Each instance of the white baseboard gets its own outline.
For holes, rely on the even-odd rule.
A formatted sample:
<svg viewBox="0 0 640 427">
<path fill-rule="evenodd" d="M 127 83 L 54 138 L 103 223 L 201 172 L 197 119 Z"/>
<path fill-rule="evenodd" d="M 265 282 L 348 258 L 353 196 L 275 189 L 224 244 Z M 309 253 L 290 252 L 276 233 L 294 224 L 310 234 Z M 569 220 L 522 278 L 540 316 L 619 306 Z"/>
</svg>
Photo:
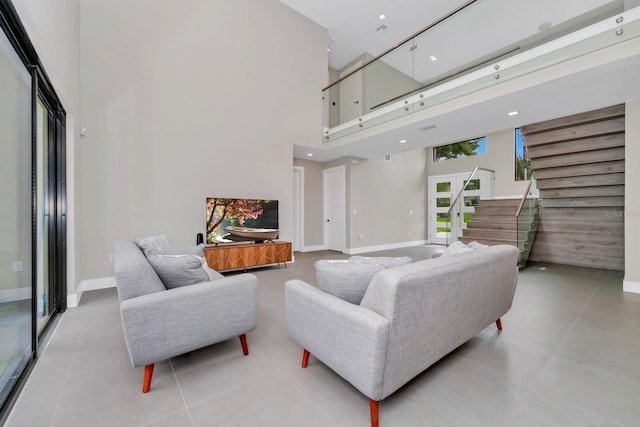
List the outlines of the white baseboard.
<svg viewBox="0 0 640 427">
<path fill-rule="evenodd" d="M 74 308 L 78 306 L 82 295 L 84 291 L 98 290 L 101 289 L 111 288 L 116 286 L 115 279 L 114 277 L 105 277 L 107 278 L 102 278 L 85 280 L 81 281 L 76 290 L 76 294 L 67 294 L 67 308 Z"/>
<path fill-rule="evenodd" d="M 327 250 L 327 246 L 325 245 L 316 245 L 314 246 L 305 246 L 299 251 L 302 252 L 311 252 L 316 251 Z"/>
<path fill-rule="evenodd" d="M 640 293 L 640 282 L 636 282 L 625 280 L 623 280 L 623 291 L 626 292 L 636 293 Z"/>
<path fill-rule="evenodd" d="M 385 250 L 397 249 L 415 246 L 423 245 L 428 242 L 425 240 L 418 240 L 420 241 L 403 242 L 381 245 L 365 247 L 353 248 L 346 249 L 344 252 L 345 254 L 354 255 L 363 253 L 380 251 Z"/>
</svg>

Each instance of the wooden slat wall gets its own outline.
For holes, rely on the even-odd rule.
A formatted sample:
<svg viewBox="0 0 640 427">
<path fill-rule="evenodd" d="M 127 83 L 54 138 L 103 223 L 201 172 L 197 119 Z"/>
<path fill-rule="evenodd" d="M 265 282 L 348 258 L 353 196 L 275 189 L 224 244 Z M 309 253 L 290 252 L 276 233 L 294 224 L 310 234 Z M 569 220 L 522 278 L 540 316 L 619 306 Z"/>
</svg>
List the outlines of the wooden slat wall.
<svg viewBox="0 0 640 427">
<path fill-rule="evenodd" d="M 618 270 L 624 270 L 624 143 L 625 117 L 624 104 L 594 111 L 522 127 L 521 131 L 540 191 L 542 202 L 541 220 L 529 259 L 535 261 Z"/>
</svg>

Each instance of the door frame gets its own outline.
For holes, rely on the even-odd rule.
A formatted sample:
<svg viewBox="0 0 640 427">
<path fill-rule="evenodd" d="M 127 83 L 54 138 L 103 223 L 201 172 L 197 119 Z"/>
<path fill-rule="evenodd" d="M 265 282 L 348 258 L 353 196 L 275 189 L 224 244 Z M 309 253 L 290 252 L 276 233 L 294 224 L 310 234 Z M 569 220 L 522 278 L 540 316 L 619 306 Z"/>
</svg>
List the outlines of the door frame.
<svg viewBox="0 0 640 427">
<path fill-rule="evenodd" d="M 346 248 L 346 167 L 342 165 L 323 170 L 323 234 L 324 246 L 328 249 L 344 252 Z M 330 174 L 334 174 L 337 173 L 341 173 L 338 175 L 341 179 L 342 192 L 344 197 L 343 204 L 344 208 L 341 214 L 341 216 L 343 227 L 342 229 L 340 247 L 333 246 L 329 238 L 329 231 L 327 225 L 330 217 L 329 212 L 329 208 L 331 204 L 331 200 L 335 200 L 335 196 L 331 194 L 328 190 L 327 182 Z"/>
<path fill-rule="evenodd" d="M 292 251 L 302 251 L 304 247 L 304 202 L 305 198 L 304 193 L 304 167 L 294 166 L 293 169 L 293 240 L 293 247 Z"/>
</svg>

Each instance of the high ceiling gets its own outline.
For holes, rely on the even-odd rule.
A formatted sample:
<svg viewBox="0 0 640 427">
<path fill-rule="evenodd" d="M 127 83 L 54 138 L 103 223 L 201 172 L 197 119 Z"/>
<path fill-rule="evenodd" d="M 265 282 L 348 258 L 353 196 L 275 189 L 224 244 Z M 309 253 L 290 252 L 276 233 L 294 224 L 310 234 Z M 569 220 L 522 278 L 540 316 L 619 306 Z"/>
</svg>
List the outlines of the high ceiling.
<svg viewBox="0 0 640 427">
<path fill-rule="evenodd" d="M 412 63 L 407 63 L 406 58 L 389 58 L 384 61 L 422 83 L 492 52 L 499 51 L 524 39 L 534 43 L 550 32 L 557 31 L 572 24 L 574 18 L 583 14 L 598 16 L 607 9 L 622 8 L 622 1 L 598 0 L 479 0 L 470 2 L 458 0 L 397 0 L 390 2 L 379 0 L 279 0 L 328 30 L 329 66 L 339 71 L 364 52 L 376 56 L 460 7 L 467 5 L 464 10 L 424 34 L 415 55 L 438 56 L 438 61 L 429 74 L 417 75 Z M 611 105 L 640 95 L 640 85 L 633 75 L 640 71 L 638 58 L 633 57 L 570 76 L 478 102 L 475 106 L 434 116 L 427 124 L 436 123 L 438 127 L 427 135 L 415 131 L 421 123 L 413 123 L 391 129 L 387 126 L 384 132 L 363 132 L 361 137 L 350 137 L 347 144 L 327 144 L 324 150 L 316 150 L 313 160 L 324 161 L 347 155 L 366 158 L 380 157 L 399 150 L 397 139 L 408 139 L 410 143 L 400 148 L 405 149 L 429 146 L 477 136 L 477 132 L 488 133 L 503 130 L 538 121 Z M 294 156 L 302 157 L 312 150 L 296 145 Z M 505 119 L 506 112 L 516 109 L 522 111 L 519 117 Z"/>
</svg>

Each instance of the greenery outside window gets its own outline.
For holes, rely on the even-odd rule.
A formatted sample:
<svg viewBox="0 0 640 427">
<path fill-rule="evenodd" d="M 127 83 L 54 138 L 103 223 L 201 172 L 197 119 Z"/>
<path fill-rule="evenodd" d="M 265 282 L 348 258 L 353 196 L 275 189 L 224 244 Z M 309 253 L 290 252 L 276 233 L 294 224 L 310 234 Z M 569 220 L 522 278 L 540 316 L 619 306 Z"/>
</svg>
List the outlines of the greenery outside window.
<svg viewBox="0 0 640 427">
<path fill-rule="evenodd" d="M 526 148 L 524 145 L 523 139 L 521 133 L 520 128 L 515 128 L 515 181 L 525 181 L 530 179 L 532 172 L 530 160 L 527 156 Z"/>
<path fill-rule="evenodd" d="M 434 147 L 433 152 L 433 157 L 434 161 L 439 161 L 472 156 L 485 153 L 486 143 L 486 137 L 475 138 L 446 145 Z"/>
</svg>

